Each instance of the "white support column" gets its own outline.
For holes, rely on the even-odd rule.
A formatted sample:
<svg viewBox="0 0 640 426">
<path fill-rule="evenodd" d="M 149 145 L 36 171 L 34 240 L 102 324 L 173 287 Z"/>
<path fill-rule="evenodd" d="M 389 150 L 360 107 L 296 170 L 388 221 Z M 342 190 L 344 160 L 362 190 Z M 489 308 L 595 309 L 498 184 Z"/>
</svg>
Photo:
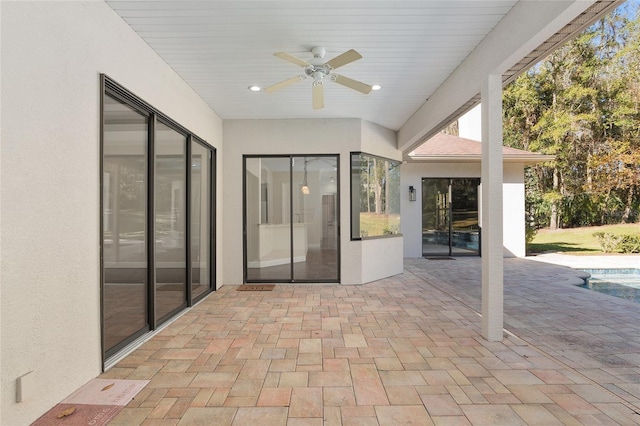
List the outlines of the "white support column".
<svg viewBox="0 0 640 426">
<path fill-rule="evenodd" d="M 482 336 L 489 341 L 501 341 L 503 337 L 503 188 L 502 119 L 502 76 L 493 74 L 487 77 L 482 86 L 481 94 L 482 116 L 482 159 L 481 163 L 482 201 L 481 237 L 482 263 Z"/>
</svg>

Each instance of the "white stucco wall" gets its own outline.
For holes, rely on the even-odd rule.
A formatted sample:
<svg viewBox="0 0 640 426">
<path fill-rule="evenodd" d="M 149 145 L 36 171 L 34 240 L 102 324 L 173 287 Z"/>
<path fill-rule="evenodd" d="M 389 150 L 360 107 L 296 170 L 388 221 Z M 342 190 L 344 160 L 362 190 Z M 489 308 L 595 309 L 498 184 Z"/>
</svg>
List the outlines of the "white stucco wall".
<svg viewBox="0 0 640 426">
<path fill-rule="evenodd" d="M 225 163 L 224 177 L 226 184 L 223 190 L 225 224 L 223 231 L 223 251 L 225 255 L 224 284 L 241 284 L 243 280 L 242 193 L 242 155 L 247 154 L 263 155 L 274 154 L 338 154 L 340 166 L 340 200 L 341 284 L 359 284 L 365 282 L 361 265 L 369 263 L 368 251 L 364 249 L 369 241 L 350 241 L 350 151 L 366 151 L 374 154 L 399 158 L 400 154 L 395 148 L 395 132 L 359 119 L 294 119 L 290 120 L 224 120 Z M 400 256 L 392 257 L 388 264 L 377 262 L 367 270 L 367 276 L 376 279 L 396 274 L 398 269 L 402 270 L 402 256 L 400 250 Z"/>
<path fill-rule="evenodd" d="M 366 240 L 362 240 L 362 261 L 361 265 L 362 283 L 366 283 L 403 273 L 403 237 L 393 237 L 391 238 L 382 238 Z"/>
<path fill-rule="evenodd" d="M 362 283 L 369 282 L 386 277 L 403 273 L 403 236 L 365 240 L 361 241 L 362 249 Z M 398 161 L 402 160 L 401 152 L 396 149 L 396 132 L 366 121 L 362 121 L 362 146 L 361 151 Z M 404 219 L 401 205 L 401 226 Z"/>
<path fill-rule="evenodd" d="M 1 226 L 0 285 L 2 292 L 0 325 L 1 391 L 0 425 L 28 424 L 101 371 L 100 324 L 99 217 L 99 166 L 100 106 L 99 73 L 105 73 L 142 98 L 219 149 L 218 154 L 221 159 L 222 124 L 219 118 L 104 2 L 1 2 L 2 99 L 1 186 Z M 23 403 L 15 403 L 15 379 L 32 370 L 34 386 Z M 217 183 L 222 188 L 223 178 L 219 171 Z M 218 229 L 222 217 L 218 211 Z"/>
<path fill-rule="evenodd" d="M 422 177 L 443 178 L 480 178 L 480 162 L 477 163 L 442 163 L 438 164 L 418 163 L 407 163 L 402 165 L 401 181 L 402 203 L 402 231 L 404 238 L 404 257 L 422 257 L 422 222 L 421 181 Z M 504 228 L 504 256 L 509 257 L 525 257 L 524 175 L 524 165 L 516 163 L 504 163 L 504 172 L 503 194 L 504 200 L 503 208 Z M 408 188 L 412 184 L 416 190 L 417 198 L 415 202 L 410 202 L 408 198 Z"/>
<path fill-rule="evenodd" d="M 523 257 L 526 255 L 525 212 L 524 164 L 512 163 L 506 163 L 503 167 L 504 180 L 503 187 L 503 233 L 505 257 Z"/>
<path fill-rule="evenodd" d="M 482 139 L 481 108 L 481 103 L 477 105 L 458 119 L 458 137 L 479 141 L 483 140 Z"/>
</svg>

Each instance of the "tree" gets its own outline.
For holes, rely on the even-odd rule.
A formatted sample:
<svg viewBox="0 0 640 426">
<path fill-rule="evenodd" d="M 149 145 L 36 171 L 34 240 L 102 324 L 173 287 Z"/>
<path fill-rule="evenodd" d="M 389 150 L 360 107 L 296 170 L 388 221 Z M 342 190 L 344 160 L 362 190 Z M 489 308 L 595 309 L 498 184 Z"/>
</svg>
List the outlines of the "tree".
<svg viewBox="0 0 640 426">
<path fill-rule="evenodd" d="M 540 226 L 558 227 L 591 225 L 640 219 L 638 208 L 640 204 L 640 66 L 640 43 L 639 0 L 626 3 L 598 22 L 514 81 L 504 90 L 504 140 L 506 145 L 556 156 L 556 162 L 533 166 L 527 173 L 526 199 L 529 224 L 533 222 Z"/>
</svg>

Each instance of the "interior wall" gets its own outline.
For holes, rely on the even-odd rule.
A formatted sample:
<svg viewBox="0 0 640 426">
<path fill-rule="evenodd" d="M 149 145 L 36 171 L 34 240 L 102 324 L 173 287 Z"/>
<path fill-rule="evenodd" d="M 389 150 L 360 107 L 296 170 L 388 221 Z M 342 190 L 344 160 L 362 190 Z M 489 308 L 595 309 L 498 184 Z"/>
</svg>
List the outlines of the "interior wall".
<svg viewBox="0 0 640 426">
<path fill-rule="evenodd" d="M 401 188 L 402 196 L 401 200 L 402 218 L 401 226 L 404 239 L 404 256 L 412 258 L 422 257 L 422 203 L 421 198 L 422 178 L 481 178 L 480 162 L 474 163 L 417 163 L 403 163 L 401 171 Z M 505 257 L 524 257 L 525 253 L 524 174 L 524 164 L 518 163 L 505 163 L 503 171 L 503 195 L 504 199 L 503 210 L 503 244 Z M 416 202 L 409 201 L 408 194 L 408 189 L 411 184 L 416 190 Z"/>
<path fill-rule="evenodd" d="M 101 371 L 100 322 L 99 142 L 100 134 L 100 97 L 99 74 L 104 72 L 134 93 L 198 135 L 218 149 L 218 165 L 222 163 L 222 124 L 220 118 L 103 2 L 22 2 L 0 2 L 2 66 L 1 94 L 2 104 L 1 181 L 2 241 L 0 286 L 2 290 L 0 326 L 1 392 L 0 425 L 28 424 Z M 32 384 L 21 403 L 15 403 L 15 379 L 31 371 Z M 218 194 L 222 192 L 223 177 L 218 166 Z M 217 229 L 222 229 L 219 202 Z M 219 279 L 223 264 L 217 263 Z"/>
</svg>

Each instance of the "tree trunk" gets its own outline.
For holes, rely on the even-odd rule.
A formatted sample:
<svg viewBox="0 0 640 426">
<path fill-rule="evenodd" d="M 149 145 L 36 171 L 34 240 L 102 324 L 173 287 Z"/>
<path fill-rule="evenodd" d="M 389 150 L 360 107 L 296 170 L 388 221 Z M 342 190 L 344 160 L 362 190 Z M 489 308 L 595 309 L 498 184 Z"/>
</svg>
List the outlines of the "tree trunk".
<svg viewBox="0 0 640 426">
<path fill-rule="evenodd" d="M 389 169 L 385 161 L 385 184 L 384 188 L 385 192 L 384 206 L 384 210 L 385 214 L 389 214 L 389 204 L 390 206 L 389 197 Z"/>
<path fill-rule="evenodd" d="M 554 198 L 551 205 L 550 226 L 550 230 L 554 230 L 558 229 L 559 225 L 558 203 L 557 199 Z M 554 192 L 558 192 L 559 181 L 558 176 L 558 169 L 554 167 L 553 178 L 553 188 Z"/>
<path fill-rule="evenodd" d="M 374 173 L 374 185 L 375 207 L 375 214 L 382 214 L 382 204 L 381 195 L 382 188 L 380 182 L 379 170 L 378 163 L 376 157 L 373 161 Z"/>
<path fill-rule="evenodd" d="M 588 152 L 587 156 L 586 177 L 587 190 L 590 192 L 594 191 L 593 190 L 593 175 L 591 165 L 592 154 Z"/>
<path fill-rule="evenodd" d="M 558 220 L 557 207 L 557 203 L 554 201 L 551 206 L 550 225 L 550 230 L 554 230 L 558 229 Z"/>
<path fill-rule="evenodd" d="M 366 197 L 367 209 L 367 213 L 371 213 L 370 200 L 370 195 L 369 197 L 370 191 L 370 176 L 371 172 L 370 167 L 370 159 L 367 159 L 367 164 L 366 185 L 366 192 L 365 190 Z"/>
<path fill-rule="evenodd" d="M 626 223 L 629 219 L 631 213 L 631 209 L 633 201 L 634 191 L 634 187 L 630 185 L 624 211 L 623 215 L 621 219 L 621 223 Z"/>
</svg>

